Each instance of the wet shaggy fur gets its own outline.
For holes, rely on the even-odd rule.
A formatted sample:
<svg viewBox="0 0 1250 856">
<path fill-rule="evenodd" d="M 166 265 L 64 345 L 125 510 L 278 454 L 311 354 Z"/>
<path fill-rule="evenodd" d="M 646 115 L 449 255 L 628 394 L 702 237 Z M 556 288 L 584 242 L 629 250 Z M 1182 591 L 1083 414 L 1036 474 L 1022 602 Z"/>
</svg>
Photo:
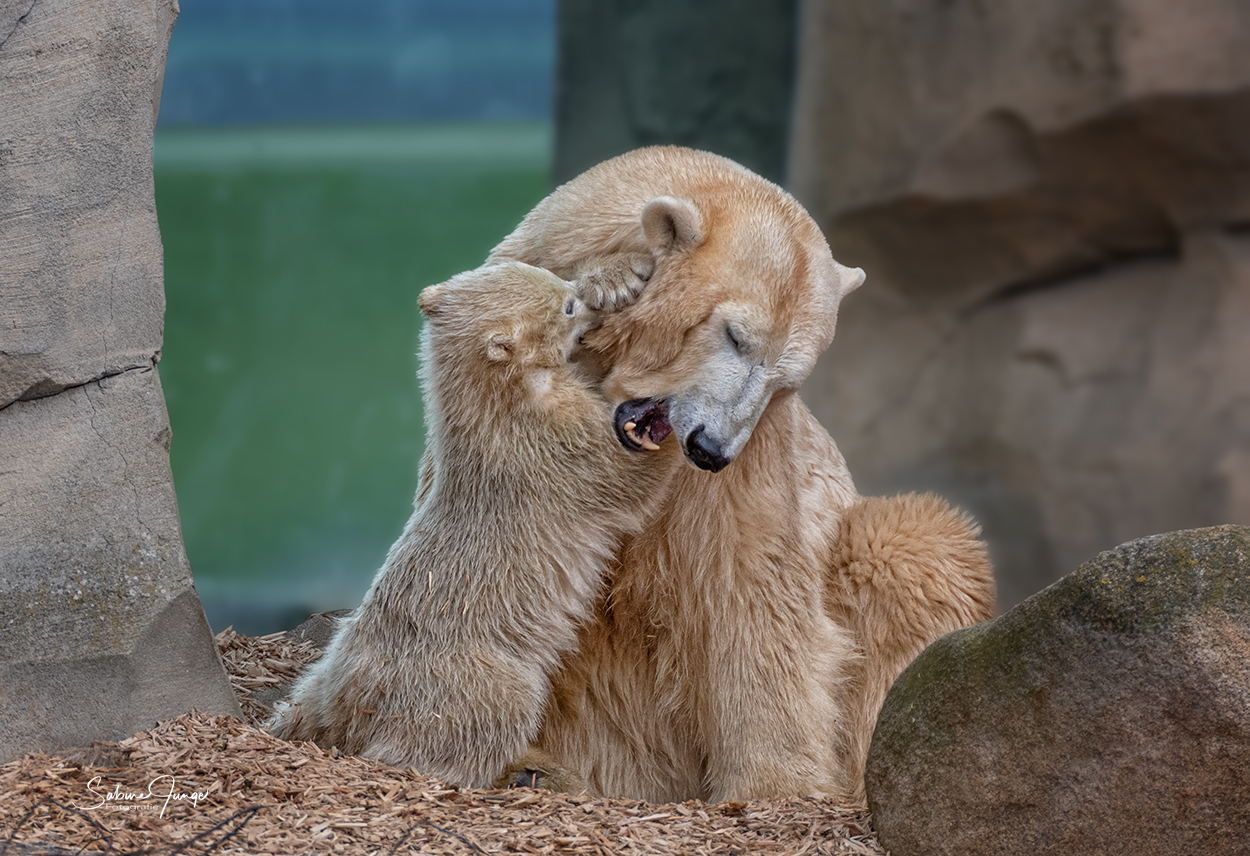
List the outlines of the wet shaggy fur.
<svg viewBox="0 0 1250 856">
<path fill-rule="evenodd" d="M 556 674 L 538 738 L 509 771 L 558 788 L 663 802 L 810 795 L 861 797 L 864 754 L 885 689 L 922 646 L 951 630 L 992 616 L 995 593 L 991 570 L 976 525 L 935 497 L 862 499 L 834 442 L 795 394 L 834 334 L 840 300 L 862 282 L 863 273 L 836 264 L 820 231 L 799 204 L 783 190 L 725 158 L 687 149 L 666 147 L 640 150 L 605 162 L 553 192 L 495 250 L 490 260 L 516 259 L 573 277 L 581 264 L 617 253 L 651 253 L 656 263 L 637 301 L 612 314 L 586 341 L 611 367 L 602 387 L 611 405 L 642 398 L 667 401 L 674 433 L 651 456 L 679 461 L 697 436 L 714 436 L 721 472 L 683 465 L 655 502 L 659 508 L 642 529 L 623 540 L 605 593 Z"/>
<path fill-rule="evenodd" d="M 487 785 L 535 737 L 560 655 L 575 647 L 577 626 L 589 615 L 604 573 L 623 536 L 639 528 L 649 496 L 663 489 L 663 461 L 623 450 L 613 435 L 611 409 L 575 361 L 579 338 L 597 319 L 566 282 L 550 273 L 516 262 L 475 270 L 423 291 L 419 305 L 428 318 L 422 337 L 422 377 L 427 423 L 427 448 L 415 510 L 360 607 L 341 624 L 325 655 L 297 683 L 290 703 L 276 713 L 269 730 L 285 739 L 307 739 L 468 786 Z"/>
</svg>

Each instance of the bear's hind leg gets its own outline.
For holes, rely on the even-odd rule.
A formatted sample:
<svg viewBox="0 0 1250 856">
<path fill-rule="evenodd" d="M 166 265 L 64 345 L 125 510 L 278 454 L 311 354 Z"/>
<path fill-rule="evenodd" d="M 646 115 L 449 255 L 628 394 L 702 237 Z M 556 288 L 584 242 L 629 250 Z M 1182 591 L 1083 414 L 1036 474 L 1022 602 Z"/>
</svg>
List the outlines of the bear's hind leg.
<svg viewBox="0 0 1250 856">
<path fill-rule="evenodd" d="M 889 688 L 900 673 L 927 645 L 949 632 L 993 617 L 996 592 L 988 555 L 975 522 L 937 496 L 909 494 L 894 497 L 864 498 L 847 509 L 841 522 L 839 540 L 827 596 L 827 608 L 834 619 L 850 630 L 863 656 L 851 665 L 846 707 L 848 744 L 840 752 L 850 781 L 857 783 L 849 798 L 862 799 L 863 768 L 876 719 Z"/>
</svg>

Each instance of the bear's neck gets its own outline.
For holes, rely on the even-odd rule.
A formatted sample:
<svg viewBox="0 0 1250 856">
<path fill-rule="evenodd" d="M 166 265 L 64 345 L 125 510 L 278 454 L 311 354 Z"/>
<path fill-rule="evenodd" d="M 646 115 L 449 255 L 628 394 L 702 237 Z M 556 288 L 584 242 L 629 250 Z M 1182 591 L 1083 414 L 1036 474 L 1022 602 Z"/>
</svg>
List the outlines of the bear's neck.
<svg viewBox="0 0 1250 856">
<path fill-rule="evenodd" d="M 657 569 L 664 568 L 673 601 L 662 607 L 679 613 L 718 604 L 718 595 L 748 586 L 764 595 L 777 577 L 775 562 L 782 558 L 812 565 L 827 565 L 843 509 L 855 501 L 856 491 L 836 446 L 796 395 L 789 393 L 773 398 L 741 454 L 729 467 L 715 474 L 684 465 L 673 479 L 652 524 L 625 543 L 623 568 L 638 570 L 631 576 L 617 576 L 615 585 L 628 598 L 650 610 L 658 601 L 654 591 Z"/>
</svg>

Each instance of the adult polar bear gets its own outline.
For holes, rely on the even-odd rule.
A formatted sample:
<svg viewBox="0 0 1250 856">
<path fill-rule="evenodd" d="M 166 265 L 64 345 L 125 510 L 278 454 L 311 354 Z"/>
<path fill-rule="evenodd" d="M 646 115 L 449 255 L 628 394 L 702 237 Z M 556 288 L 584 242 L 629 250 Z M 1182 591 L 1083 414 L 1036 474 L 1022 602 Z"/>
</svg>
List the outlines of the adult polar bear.
<svg viewBox="0 0 1250 856">
<path fill-rule="evenodd" d="M 726 158 L 679 147 L 641 149 L 606 162 L 553 191 L 491 254 L 490 261 L 519 260 L 572 279 L 604 256 L 634 252 L 655 260 L 646 288 L 605 289 L 587 301 L 634 303 L 611 315 L 586 342 L 605 357 L 604 393 L 613 406 L 620 442 L 643 453 L 686 456 L 690 463 L 653 502 L 647 525 L 620 548 L 607 590 L 556 676 L 537 741 L 516 767 L 537 769 L 551 784 L 662 802 L 818 794 L 854 798 L 862 794 L 862 766 L 877 713 L 891 681 L 926 644 L 949 631 L 992 616 L 995 585 L 972 522 L 932 496 L 861 500 L 834 441 L 794 394 L 833 337 L 839 302 L 862 282 L 864 273 L 835 263 L 822 233 L 799 204 L 783 190 Z"/>
</svg>

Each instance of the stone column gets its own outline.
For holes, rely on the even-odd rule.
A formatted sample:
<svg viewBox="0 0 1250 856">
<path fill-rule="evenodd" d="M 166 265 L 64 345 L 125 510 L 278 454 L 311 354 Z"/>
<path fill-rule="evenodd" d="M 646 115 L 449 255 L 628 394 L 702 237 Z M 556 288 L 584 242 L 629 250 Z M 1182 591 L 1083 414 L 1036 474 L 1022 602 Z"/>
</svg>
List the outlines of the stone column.
<svg viewBox="0 0 1250 856">
<path fill-rule="evenodd" d="M 152 139 L 169 36 L 177 13 L 177 0 L 0 0 L 0 759 L 124 736 L 195 707 L 214 714 L 239 712 L 197 597 L 182 543 L 168 456 L 170 430 L 156 366 L 161 352 L 164 305 L 162 255 L 153 192 Z"/>
<path fill-rule="evenodd" d="M 1250 6 L 1238 0 L 1091 0 L 879 3 L 874 0 L 804 3 L 789 185 L 826 231 L 839 261 L 865 267 L 868 282 L 844 303 L 834 344 L 804 390 L 804 398 L 837 439 L 865 493 L 931 487 L 966 505 L 984 524 L 1001 582 L 1002 606 L 1011 605 L 1104 549 L 1151 533 L 1225 523 L 1250 524 L 1250 50 Z"/>
</svg>

